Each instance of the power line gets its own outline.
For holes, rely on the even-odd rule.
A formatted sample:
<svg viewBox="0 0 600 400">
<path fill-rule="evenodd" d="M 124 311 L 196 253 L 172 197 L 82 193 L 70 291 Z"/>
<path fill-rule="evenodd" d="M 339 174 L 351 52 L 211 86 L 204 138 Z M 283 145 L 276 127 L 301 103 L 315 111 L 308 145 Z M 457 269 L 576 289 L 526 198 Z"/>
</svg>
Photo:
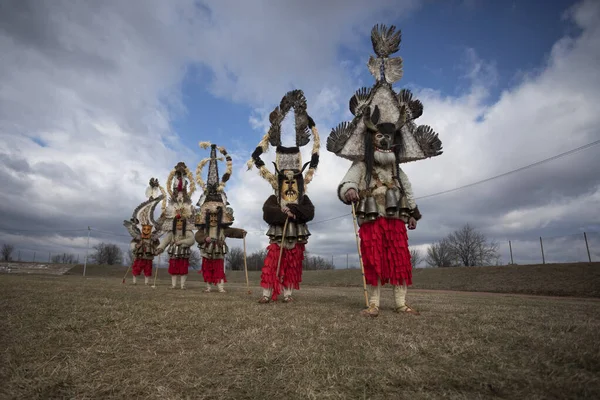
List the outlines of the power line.
<svg viewBox="0 0 600 400">
<path fill-rule="evenodd" d="M 428 198 L 464 189 L 470 187 L 496 179 L 540 165 L 563 157 L 577 153 L 577 152 L 585 150 L 594 146 L 600 144 L 600 140 L 596 141 L 588 144 L 566 152 L 564 152 L 546 159 L 509 171 L 480 181 L 475 182 L 455 188 L 415 198 L 415 200 L 420 199 Z"/>
</svg>

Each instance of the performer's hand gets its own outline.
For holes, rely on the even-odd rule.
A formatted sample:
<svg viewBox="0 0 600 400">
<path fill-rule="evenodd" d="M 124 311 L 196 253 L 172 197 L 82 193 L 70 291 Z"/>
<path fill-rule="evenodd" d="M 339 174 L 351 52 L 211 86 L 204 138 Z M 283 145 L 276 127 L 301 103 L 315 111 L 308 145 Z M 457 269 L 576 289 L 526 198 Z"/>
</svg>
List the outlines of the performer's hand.
<svg viewBox="0 0 600 400">
<path fill-rule="evenodd" d="M 410 218 L 408 222 L 408 227 L 411 231 L 412 230 L 416 229 L 417 225 L 417 222 L 415 218 L 411 217 Z"/>
<path fill-rule="evenodd" d="M 286 213 L 289 218 L 295 219 L 296 217 L 292 212 L 288 210 Z"/>
<path fill-rule="evenodd" d="M 282 212 L 289 215 L 290 211 L 290 209 L 286 206 L 285 206 L 281 208 Z"/>
<path fill-rule="evenodd" d="M 359 197 L 357 192 L 355 189 L 351 188 L 347 190 L 345 194 L 345 198 L 347 202 L 355 202 L 359 201 Z"/>
<path fill-rule="evenodd" d="M 247 231 L 243 230 L 242 229 L 242 234 L 244 238 L 247 234 Z"/>
<path fill-rule="evenodd" d="M 210 237 L 206 237 L 204 241 L 207 243 L 210 243 L 211 242 L 211 238 Z"/>
</svg>

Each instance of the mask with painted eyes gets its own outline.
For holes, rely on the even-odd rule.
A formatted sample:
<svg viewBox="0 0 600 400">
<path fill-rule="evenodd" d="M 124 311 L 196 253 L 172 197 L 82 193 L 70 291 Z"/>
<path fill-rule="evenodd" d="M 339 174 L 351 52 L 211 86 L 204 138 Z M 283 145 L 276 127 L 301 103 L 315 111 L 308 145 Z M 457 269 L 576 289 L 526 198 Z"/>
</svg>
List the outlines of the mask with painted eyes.
<svg viewBox="0 0 600 400">
<path fill-rule="evenodd" d="M 292 203 L 297 201 L 299 196 L 298 180 L 296 176 L 293 171 L 286 170 L 288 171 L 282 171 L 283 177 L 280 184 L 280 198 L 286 202 Z"/>
<path fill-rule="evenodd" d="M 142 225 L 141 236 L 144 239 L 149 239 L 151 236 L 152 230 L 152 226 L 150 225 Z"/>
</svg>

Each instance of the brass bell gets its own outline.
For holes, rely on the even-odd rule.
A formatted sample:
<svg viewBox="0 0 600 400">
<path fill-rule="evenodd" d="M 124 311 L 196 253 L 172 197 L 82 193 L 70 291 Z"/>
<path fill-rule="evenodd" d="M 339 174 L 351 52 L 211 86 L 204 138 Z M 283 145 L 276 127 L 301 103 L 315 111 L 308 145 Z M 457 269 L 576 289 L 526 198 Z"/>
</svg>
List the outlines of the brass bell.
<svg viewBox="0 0 600 400">
<path fill-rule="evenodd" d="M 287 226 L 286 239 L 293 239 L 297 238 L 298 234 L 297 226 L 295 223 L 291 222 L 289 222 Z"/>
<path fill-rule="evenodd" d="M 386 214 L 389 216 L 394 216 L 398 210 L 399 201 L 395 190 L 390 188 L 386 191 Z"/>
<path fill-rule="evenodd" d="M 375 220 L 378 216 L 378 211 L 376 201 L 374 197 L 370 196 L 366 198 L 365 211 L 365 220 L 370 221 L 371 221 Z"/>
<path fill-rule="evenodd" d="M 410 211 L 410 210 L 407 199 L 405 195 L 402 195 L 400 199 L 399 204 L 398 210 L 399 210 L 401 215 L 404 216 L 408 216 Z"/>
<path fill-rule="evenodd" d="M 362 198 L 361 198 L 356 209 L 356 213 L 357 217 L 362 218 L 364 218 L 366 206 L 366 202 L 364 197 Z"/>
</svg>

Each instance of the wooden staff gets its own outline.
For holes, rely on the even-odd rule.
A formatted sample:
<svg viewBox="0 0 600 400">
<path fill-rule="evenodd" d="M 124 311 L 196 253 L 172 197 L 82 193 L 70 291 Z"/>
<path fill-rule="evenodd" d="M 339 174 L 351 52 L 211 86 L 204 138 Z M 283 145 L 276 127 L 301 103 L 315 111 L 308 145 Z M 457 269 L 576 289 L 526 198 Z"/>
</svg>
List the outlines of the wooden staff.
<svg viewBox="0 0 600 400">
<path fill-rule="evenodd" d="M 158 262 L 156 268 L 156 270 L 154 278 L 154 282 L 152 286 L 153 289 L 157 288 L 156 287 L 156 281 L 158 273 L 158 269 L 160 264 L 160 255 L 158 255 Z"/>
<path fill-rule="evenodd" d="M 363 285 L 365 298 L 366 306 L 369 307 L 368 295 L 365 275 L 363 262 L 362 255 L 359 242 L 360 240 L 358 233 L 357 223 L 357 219 L 356 215 L 354 202 L 352 202 L 352 210 L 354 227 L 357 247 L 361 269 L 363 281 Z"/>
<path fill-rule="evenodd" d="M 283 247 L 287 228 L 289 217 L 290 216 L 287 216 L 285 221 L 283 229 L 280 247 L 280 252 L 277 267 L 276 275 L 276 279 L 279 279 L 279 274 L 282 257 L 283 251 Z M 281 279 L 281 284 L 283 284 L 283 279 Z"/>
<path fill-rule="evenodd" d="M 246 247 L 245 234 L 243 238 L 244 254 L 244 267 L 246 279 L 247 289 L 247 294 L 251 294 L 252 292 L 249 288 L 249 282 L 248 275 L 247 262 Z"/>
<path fill-rule="evenodd" d="M 126 277 L 129 272 L 130 268 L 131 270 L 131 264 L 128 268 L 128 269 L 122 280 L 122 284 L 125 284 Z M 134 261 L 135 263 L 135 260 Z"/>
</svg>

